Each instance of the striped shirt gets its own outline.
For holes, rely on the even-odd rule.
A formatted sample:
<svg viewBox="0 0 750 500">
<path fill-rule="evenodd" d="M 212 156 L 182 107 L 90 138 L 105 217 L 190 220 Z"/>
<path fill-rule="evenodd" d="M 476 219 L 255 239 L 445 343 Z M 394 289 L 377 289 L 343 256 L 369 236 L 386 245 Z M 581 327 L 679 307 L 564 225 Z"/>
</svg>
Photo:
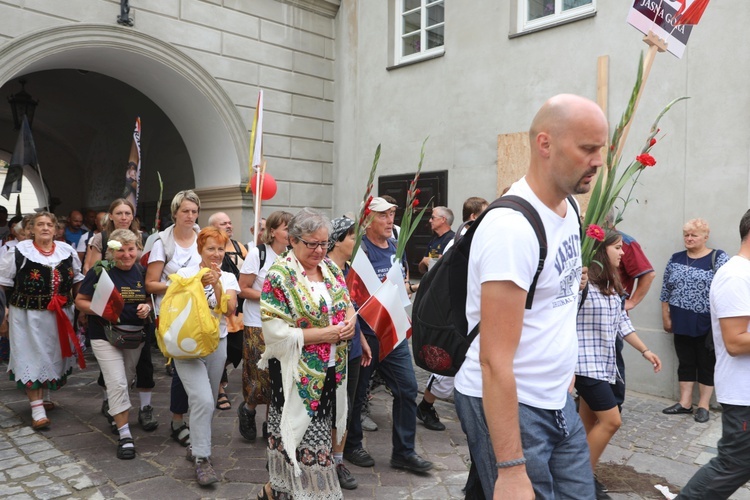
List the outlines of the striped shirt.
<svg viewBox="0 0 750 500">
<path fill-rule="evenodd" d="M 635 331 L 630 319 L 624 309 L 621 297 L 616 294 L 604 295 L 595 284 L 590 284 L 588 295 L 577 315 L 578 357 L 575 374 L 614 383 L 619 376 L 616 365 L 615 343 L 617 335 L 624 337 Z"/>
</svg>

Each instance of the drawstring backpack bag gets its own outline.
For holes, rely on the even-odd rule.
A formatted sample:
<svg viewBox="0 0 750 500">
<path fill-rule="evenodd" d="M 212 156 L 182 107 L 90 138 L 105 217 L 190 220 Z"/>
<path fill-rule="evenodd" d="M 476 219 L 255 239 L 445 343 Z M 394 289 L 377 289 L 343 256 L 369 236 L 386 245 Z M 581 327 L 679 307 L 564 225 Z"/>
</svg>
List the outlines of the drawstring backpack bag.
<svg viewBox="0 0 750 500">
<path fill-rule="evenodd" d="M 219 315 L 227 311 L 228 294 L 222 294 L 222 299 L 212 314 L 208 304 L 201 279 L 211 269 L 203 268 L 194 276 L 186 278 L 174 273 L 169 276 L 170 283 L 161 304 L 157 335 L 157 343 L 164 356 L 179 359 L 187 359 L 207 356 L 217 349 L 219 341 Z"/>
</svg>

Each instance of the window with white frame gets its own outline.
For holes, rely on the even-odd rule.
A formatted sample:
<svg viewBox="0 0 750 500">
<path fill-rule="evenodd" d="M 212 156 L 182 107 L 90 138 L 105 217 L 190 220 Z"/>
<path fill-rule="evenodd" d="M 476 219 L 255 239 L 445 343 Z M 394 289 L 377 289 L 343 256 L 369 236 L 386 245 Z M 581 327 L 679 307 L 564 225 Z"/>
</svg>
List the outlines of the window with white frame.
<svg viewBox="0 0 750 500">
<path fill-rule="evenodd" d="M 519 32 L 530 31 L 549 26 L 559 24 L 577 19 L 581 17 L 587 17 L 596 11 L 596 0 L 518 0 L 519 4 L 518 8 L 519 18 Z"/>
<path fill-rule="evenodd" d="M 444 6 L 445 0 L 396 0 L 396 7 L 396 63 L 399 64 L 442 54 L 444 50 Z"/>
</svg>

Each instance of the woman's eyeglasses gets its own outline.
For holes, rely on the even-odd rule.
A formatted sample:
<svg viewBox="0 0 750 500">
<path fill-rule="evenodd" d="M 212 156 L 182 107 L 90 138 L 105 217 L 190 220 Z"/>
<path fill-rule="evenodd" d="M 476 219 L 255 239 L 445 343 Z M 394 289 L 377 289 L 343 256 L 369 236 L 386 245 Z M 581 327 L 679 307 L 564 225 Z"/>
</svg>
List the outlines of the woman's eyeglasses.
<svg viewBox="0 0 750 500">
<path fill-rule="evenodd" d="M 309 242 L 301 238 L 299 238 L 299 242 L 300 240 L 308 249 L 313 250 L 314 250 L 319 247 L 324 249 L 328 249 L 327 248 L 329 244 L 329 240 L 327 240 L 319 242 Z"/>
</svg>

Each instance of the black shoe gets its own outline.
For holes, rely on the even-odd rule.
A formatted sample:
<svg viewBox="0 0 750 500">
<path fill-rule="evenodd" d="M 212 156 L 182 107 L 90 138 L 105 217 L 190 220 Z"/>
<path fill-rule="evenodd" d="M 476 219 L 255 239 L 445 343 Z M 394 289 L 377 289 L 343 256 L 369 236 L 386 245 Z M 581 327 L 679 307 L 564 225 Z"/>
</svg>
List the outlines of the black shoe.
<svg viewBox="0 0 750 500">
<path fill-rule="evenodd" d="M 611 500 L 611 498 L 607 492 L 607 488 L 595 478 L 595 486 L 596 500 Z"/>
<path fill-rule="evenodd" d="M 357 481 L 345 465 L 344 463 L 340 463 L 336 466 L 336 470 L 341 489 L 354 490 L 359 486 Z"/>
<path fill-rule="evenodd" d="M 709 412 L 707 409 L 699 407 L 696 412 L 694 416 L 694 420 L 699 423 L 703 423 L 708 422 L 709 418 Z"/>
<path fill-rule="evenodd" d="M 446 429 L 445 425 L 441 422 L 434 406 L 430 405 L 429 409 L 425 410 L 422 409 L 421 405 L 418 405 L 416 415 L 419 420 L 423 422 L 424 426 L 428 429 L 436 431 L 442 431 Z"/>
<path fill-rule="evenodd" d="M 344 458 L 353 464 L 359 467 L 371 467 L 375 465 L 375 461 L 374 460 L 367 451 L 362 448 L 358 448 L 350 453 L 344 452 Z"/>
<path fill-rule="evenodd" d="M 151 431 L 155 430 L 159 426 L 158 421 L 153 418 L 153 408 L 151 405 L 147 405 L 139 410 L 138 419 L 139 423 L 144 431 Z"/>
<path fill-rule="evenodd" d="M 408 457 L 404 458 L 391 457 L 390 464 L 393 468 L 404 469 L 413 472 L 422 473 L 426 472 L 433 468 L 433 463 L 424 459 L 416 454 L 414 454 Z"/>
<path fill-rule="evenodd" d="M 662 410 L 662 413 L 669 415 L 684 414 L 692 414 L 693 412 L 692 408 L 684 408 L 679 402 L 671 406 Z"/>
<path fill-rule="evenodd" d="M 238 406 L 239 427 L 239 431 L 243 438 L 249 441 L 255 440 L 257 435 L 257 429 L 255 421 L 256 411 L 254 410 L 248 410 L 243 402 Z"/>
</svg>

